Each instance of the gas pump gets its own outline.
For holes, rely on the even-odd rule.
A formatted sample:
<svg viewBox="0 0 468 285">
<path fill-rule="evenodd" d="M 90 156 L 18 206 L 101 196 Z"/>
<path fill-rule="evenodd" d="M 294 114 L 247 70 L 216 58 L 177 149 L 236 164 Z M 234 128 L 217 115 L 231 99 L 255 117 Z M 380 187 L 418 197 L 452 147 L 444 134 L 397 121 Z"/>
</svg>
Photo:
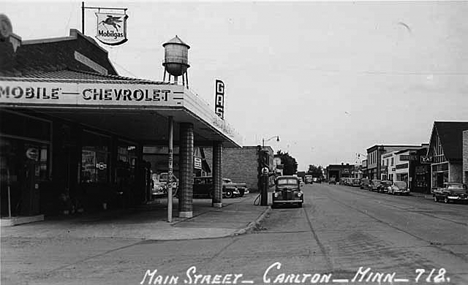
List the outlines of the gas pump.
<svg viewBox="0 0 468 285">
<path fill-rule="evenodd" d="M 260 205 L 263 206 L 267 206 L 268 204 L 268 197 L 269 175 L 269 155 L 267 151 L 263 149 L 259 150 L 258 173 L 258 186 L 260 194 Z"/>
</svg>

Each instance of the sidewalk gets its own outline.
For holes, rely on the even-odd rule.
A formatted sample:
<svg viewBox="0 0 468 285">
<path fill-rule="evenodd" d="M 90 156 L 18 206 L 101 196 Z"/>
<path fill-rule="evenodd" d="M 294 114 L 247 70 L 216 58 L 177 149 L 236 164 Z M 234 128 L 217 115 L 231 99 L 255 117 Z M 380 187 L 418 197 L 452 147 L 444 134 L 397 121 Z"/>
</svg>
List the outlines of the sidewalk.
<svg viewBox="0 0 468 285">
<path fill-rule="evenodd" d="M 432 200 L 433 198 L 432 194 L 421 193 L 415 192 L 410 192 L 410 196 L 420 197 L 421 198 L 428 199 Z"/>
<path fill-rule="evenodd" d="M 103 212 L 96 214 L 84 214 L 80 216 L 65 218 L 47 218 L 43 221 L 15 226 L 1 228 L 1 238 L 17 237 L 40 238 L 92 238 L 96 237 L 107 238 L 129 238 L 155 240 L 171 240 L 215 238 L 238 235 L 248 232 L 254 229 L 270 210 L 270 206 L 255 206 L 254 202 L 257 197 L 258 193 L 251 193 L 241 198 L 223 199 L 223 208 L 212 208 L 210 199 L 193 199 L 193 218 L 177 218 L 178 200 L 174 198 L 173 209 L 173 219 L 171 223 L 167 222 L 167 198 L 162 198 L 151 204 L 141 206 L 133 209 Z"/>
</svg>

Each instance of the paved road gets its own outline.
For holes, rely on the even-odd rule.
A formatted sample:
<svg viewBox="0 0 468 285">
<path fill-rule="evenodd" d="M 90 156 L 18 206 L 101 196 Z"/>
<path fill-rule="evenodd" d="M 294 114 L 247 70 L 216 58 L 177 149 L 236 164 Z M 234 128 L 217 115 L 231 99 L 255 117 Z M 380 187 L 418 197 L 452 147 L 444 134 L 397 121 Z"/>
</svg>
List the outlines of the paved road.
<svg viewBox="0 0 468 285">
<path fill-rule="evenodd" d="M 303 208 L 287 208 L 273 209 L 258 231 L 251 234 L 225 238 L 196 240 L 162 241 L 99 238 L 89 239 L 42 239 L 38 240 L 18 239 L 5 241 L 10 258 L 2 261 L 2 267 L 8 267 L 8 282 L 15 284 L 75 284 L 294 284 L 342 284 L 346 281 L 350 284 L 378 284 L 379 278 L 382 284 L 408 284 L 433 284 L 436 278 L 445 280 L 445 284 L 468 284 L 468 205 L 442 204 L 419 197 L 391 196 L 339 185 L 315 184 L 304 186 L 306 201 Z M 146 272 L 154 273 L 152 278 Z"/>
</svg>

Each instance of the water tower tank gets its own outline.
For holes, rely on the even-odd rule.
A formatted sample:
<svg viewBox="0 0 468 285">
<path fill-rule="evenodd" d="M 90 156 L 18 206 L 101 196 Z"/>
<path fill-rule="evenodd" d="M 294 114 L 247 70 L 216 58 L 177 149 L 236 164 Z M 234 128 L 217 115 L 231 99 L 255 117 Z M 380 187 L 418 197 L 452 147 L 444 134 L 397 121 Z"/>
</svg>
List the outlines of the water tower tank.
<svg viewBox="0 0 468 285">
<path fill-rule="evenodd" d="M 176 77 L 180 76 L 186 73 L 187 70 L 190 66 L 188 62 L 188 50 L 190 46 L 186 44 L 177 36 L 166 43 L 162 44 L 165 49 L 165 57 L 163 65 L 168 73 Z"/>
</svg>

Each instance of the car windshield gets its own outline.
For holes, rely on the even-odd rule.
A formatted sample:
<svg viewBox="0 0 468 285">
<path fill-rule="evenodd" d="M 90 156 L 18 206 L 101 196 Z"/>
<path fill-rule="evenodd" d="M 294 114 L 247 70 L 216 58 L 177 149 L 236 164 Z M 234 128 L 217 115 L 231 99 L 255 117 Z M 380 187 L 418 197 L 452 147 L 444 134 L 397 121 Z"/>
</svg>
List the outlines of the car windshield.
<svg viewBox="0 0 468 285">
<path fill-rule="evenodd" d="M 447 184 L 447 189 L 456 190 L 465 190 L 462 184 L 449 184 L 448 186 Z"/>
<path fill-rule="evenodd" d="M 393 184 L 397 187 L 400 188 L 405 188 L 406 186 L 406 182 L 402 181 L 397 181 Z"/>
<path fill-rule="evenodd" d="M 296 185 L 298 184 L 298 180 L 293 178 L 288 178 L 290 179 L 278 179 L 277 181 L 277 185 Z"/>
</svg>

